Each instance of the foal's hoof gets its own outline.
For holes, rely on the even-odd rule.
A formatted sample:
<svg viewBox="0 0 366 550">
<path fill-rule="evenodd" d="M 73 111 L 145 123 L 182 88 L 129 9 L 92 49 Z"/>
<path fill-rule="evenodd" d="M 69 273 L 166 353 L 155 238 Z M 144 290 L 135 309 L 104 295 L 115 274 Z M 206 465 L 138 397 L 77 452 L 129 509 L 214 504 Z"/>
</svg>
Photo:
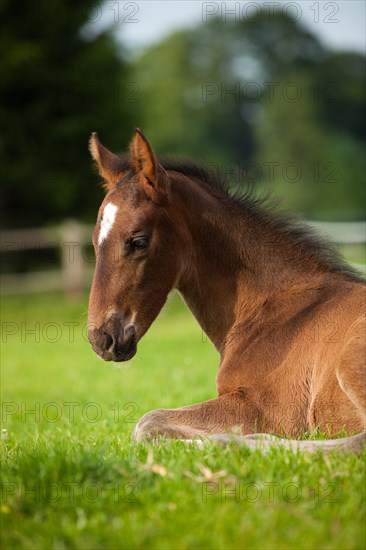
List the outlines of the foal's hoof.
<svg viewBox="0 0 366 550">
<path fill-rule="evenodd" d="M 164 417 L 164 409 L 157 409 L 147 413 L 140 419 L 135 428 L 132 435 L 132 439 L 136 442 L 146 441 L 150 441 L 159 436 L 168 435 L 167 431 L 166 423 Z"/>
</svg>

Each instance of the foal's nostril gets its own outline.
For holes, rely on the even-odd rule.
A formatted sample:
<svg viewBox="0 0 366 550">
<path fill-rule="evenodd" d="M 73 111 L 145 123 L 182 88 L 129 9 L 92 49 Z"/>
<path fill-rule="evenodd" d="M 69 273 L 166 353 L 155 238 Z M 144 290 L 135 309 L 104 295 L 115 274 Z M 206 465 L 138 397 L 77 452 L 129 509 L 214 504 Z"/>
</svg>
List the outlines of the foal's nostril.
<svg viewBox="0 0 366 550">
<path fill-rule="evenodd" d="M 105 344 L 105 350 L 110 350 L 114 343 L 114 341 L 111 335 L 105 331 L 104 330 Z"/>
<path fill-rule="evenodd" d="M 135 355 L 137 347 L 137 339 L 135 326 L 131 323 L 124 324 L 122 319 L 116 316 L 116 318 L 108 319 L 108 323 L 96 330 L 90 331 L 89 336 L 92 346 L 99 356 L 108 361 L 124 361 L 129 359 Z"/>
<path fill-rule="evenodd" d="M 136 333 L 134 325 L 132 323 L 127 325 L 126 325 L 124 330 L 125 336 L 130 337 L 134 336 Z"/>
</svg>

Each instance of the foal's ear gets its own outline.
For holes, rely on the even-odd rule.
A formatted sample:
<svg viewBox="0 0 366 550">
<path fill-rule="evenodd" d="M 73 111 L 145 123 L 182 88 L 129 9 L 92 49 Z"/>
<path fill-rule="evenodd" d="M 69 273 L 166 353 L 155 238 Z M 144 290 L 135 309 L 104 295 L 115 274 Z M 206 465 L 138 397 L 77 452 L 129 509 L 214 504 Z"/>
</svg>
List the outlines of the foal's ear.
<svg viewBox="0 0 366 550">
<path fill-rule="evenodd" d="M 159 166 L 157 159 L 151 145 L 147 139 L 137 127 L 130 146 L 130 151 L 132 163 L 135 169 L 139 175 L 144 186 L 144 189 L 151 198 L 156 201 L 166 196 L 168 184 L 168 178 L 163 168 Z"/>
<path fill-rule="evenodd" d="M 106 148 L 100 143 L 97 133 L 93 132 L 90 139 L 89 148 L 92 156 L 104 181 L 103 186 L 104 184 L 105 189 L 110 190 L 123 176 L 123 163 L 121 159 Z"/>
</svg>

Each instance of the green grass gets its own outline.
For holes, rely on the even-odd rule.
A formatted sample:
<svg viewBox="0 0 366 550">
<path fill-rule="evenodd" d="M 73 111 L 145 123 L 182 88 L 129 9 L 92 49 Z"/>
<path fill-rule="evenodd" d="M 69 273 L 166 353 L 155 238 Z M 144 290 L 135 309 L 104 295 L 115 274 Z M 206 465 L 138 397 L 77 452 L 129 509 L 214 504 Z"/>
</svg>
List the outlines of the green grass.
<svg viewBox="0 0 366 550">
<path fill-rule="evenodd" d="M 2 305 L 2 426 L 4 430 L 2 444 L 2 546 L 6 549 L 100 549 L 104 548 L 163 549 L 297 548 L 316 549 L 365 549 L 365 454 L 359 458 L 352 455 L 309 456 L 278 449 L 265 455 L 232 446 L 223 449 L 210 444 L 203 450 L 178 442 L 164 442 L 156 446 L 131 443 L 131 433 L 136 422 L 146 411 L 160 407 L 178 407 L 214 397 L 218 355 L 177 297 L 173 297 L 139 346 L 138 354 L 129 365 L 104 363 L 95 356 L 82 334 L 86 321 L 86 301 L 71 304 L 58 295 L 28 298 L 7 298 Z M 70 339 L 70 323 L 77 323 Z"/>
</svg>

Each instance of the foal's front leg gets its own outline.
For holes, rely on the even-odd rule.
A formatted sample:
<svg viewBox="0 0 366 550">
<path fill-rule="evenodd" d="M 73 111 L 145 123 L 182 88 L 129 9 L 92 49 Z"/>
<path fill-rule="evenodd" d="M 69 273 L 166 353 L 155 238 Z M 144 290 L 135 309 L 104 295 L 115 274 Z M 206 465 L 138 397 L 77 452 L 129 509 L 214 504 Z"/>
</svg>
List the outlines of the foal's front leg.
<svg viewBox="0 0 366 550">
<path fill-rule="evenodd" d="M 233 392 L 202 403 L 176 409 L 158 409 L 145 414 L 138 423 L 133 433 L 133 438 L 137 441 L 153 439 L 160 436 L 179 439 L 195 439 L 209 435 L 227 433 L 239 427 L 242 434 L 254 433 L 259 429 L 260 413 L 255 400 L 246 389 L 239 389 Z"/>
</svg>

